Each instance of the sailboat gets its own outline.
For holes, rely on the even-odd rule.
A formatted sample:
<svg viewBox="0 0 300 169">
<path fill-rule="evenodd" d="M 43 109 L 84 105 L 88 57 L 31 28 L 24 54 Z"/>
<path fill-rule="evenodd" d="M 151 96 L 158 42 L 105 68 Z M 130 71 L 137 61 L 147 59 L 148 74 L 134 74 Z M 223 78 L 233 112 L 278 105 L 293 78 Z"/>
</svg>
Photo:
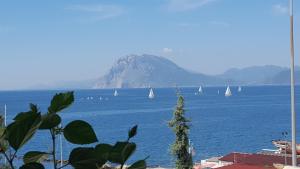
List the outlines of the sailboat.
<svg viewBox="0 0 300 169">
<path fill-rule="evenodd" d="M 229 86 L 228 85 L 225 93 L 225 96 L 228 97 L 232 95 L 231 91 Z"/>
<path fill-rule="evenodd" d="M 241 92 L 242 90 L 241 86 L 238 87 L 238 92 Z"/>
<path fill-rule="evenodd" d="M 203 92 L 202 86 L 200 86 L 198 90 L 199 94 L 202 94 Z"/>
<path fill-rule="evenodd" d="M 203 92 L 202 86 L 200 86 L 197 93 L 196 91 L 195 94 L 196 95 L 201 95 Z"/>
<path fill-rule="evenodd" d="M 148 95 L 149 99 L 153 99 L 155 96 L 152 88 L 150 88 L 149 97 Z"/>
<path fill-rule="evenodd" d="M 118 90 L 115 90 L 113 95 L 115 96 L 115 97 L 119 95 L 117 91 Z"/>
</svg>

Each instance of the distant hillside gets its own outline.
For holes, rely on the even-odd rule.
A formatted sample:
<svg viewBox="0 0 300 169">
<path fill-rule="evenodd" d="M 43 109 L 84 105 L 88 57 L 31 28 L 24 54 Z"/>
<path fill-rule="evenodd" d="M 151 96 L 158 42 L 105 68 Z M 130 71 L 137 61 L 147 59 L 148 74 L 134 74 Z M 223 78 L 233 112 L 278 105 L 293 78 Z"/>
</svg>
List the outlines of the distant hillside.
<svg viewBox="0 0 300 169">
<path fill-rule="evenodd" d="M 290 84 L 290 70 L 286 70 L 284 71 L 283 71 L 277 74 L 268 81 L 266 82 L 269 84 L 286 85 Z M 300 84 L 300 70 L 297 70 L 296 68 L 295 75 L 295 82 L 296 84 Z"/>
<path fill-rule="evenodd" d="M 225 83 L 225 80 L 217 77 L 204 75 L 204 74 L 190 72 L 178 66 L 171 61 L 165 58 L 157 56 L 149 55 L 131 55 L 119 59 L 109 71 L 107 74 L 99 79 L 94 88 L 126 88 L 153 87 L 169 87 L 177 85 L 182 86 L 214 85 L 223 84 Z"/>
<path fill-rule="evenodd" d="M 288 69 L 283 67 L 271 65 L 268 65 L 264 66 L 254 66 L 241 69 L 235 69 L 237 68 L 230 69 L 221 75 L 218 76 L 224 79 L 231 79 L 238 82 L 238 83 L 251 85 L 252 84 L 264 84 L 267 82 L 271 82 L 274 77 L 280 73 L 284 71 L 287 71 Z"/>
<path fill-rule="evenodd" d="M 79 89 L 102 88 L 142 88 L 151 86 L 152 87 L 174 87 L 175 85 L 182 86 L 197 86 L 201 85 L 212 86 L 237 85 L 286 85 L 290 84 L 290 72 L 288 68 L 273 65 L 259 66 L 253 66 L 240 69 L 234 68 L 230 69 L 222 74 L 213 76 L 192 72 L 180 67 L 173 62 L 163 57 L 144 54 L 146 55 L 131 55 L 118 59 L 108 72 L 102 77 L 84 81 L 60 82 L 52 84 L 40 85 L 30 88 L 33 89 Z M 296 83 L 300 85 L 300 67 L 296 67 Z"/>
</svg>

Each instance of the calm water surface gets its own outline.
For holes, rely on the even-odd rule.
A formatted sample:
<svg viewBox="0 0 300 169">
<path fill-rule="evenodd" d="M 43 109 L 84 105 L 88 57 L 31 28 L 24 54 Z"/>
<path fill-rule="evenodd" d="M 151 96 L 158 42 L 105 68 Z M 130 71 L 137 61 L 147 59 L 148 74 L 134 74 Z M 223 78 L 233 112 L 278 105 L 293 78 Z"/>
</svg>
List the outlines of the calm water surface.
<svg viewBox="0 0 300 169">
<path fill-rule="evenodd" d="M 195 88 L 182 88 L 181 91 L 185 99 L 186 116 L 192 119 L 190 137 L 196 150 L 195 161 L 198 161 L 213 156 L 223 155 L 232 151 L 247 152 L 257 152 L 264 148 L 273 148 L 270 140 L 280 139 L 282 131 L 289 131 L 290 125 L 290 90 L 288 86 L 261 86 L 257 87 L 244 87 L 241 93 L 237 93 L 237 87 L 231 87 L 233 96 L 228 98 L 224 97 L 225 87 L 211 87 L 203 88 L 204 94 L 200 96 L 193 94 L 199 89 Z M 174 135 L 171 130 L 167 127 L 167 123 L 172 117 L 172 113 L 177 99 L 174 88 L 165 88 L 163 89 L 154 89 L 156 98 L 152 100 L 148 99 L 148 89 L 119 89 L 119 97 L 113 97 L 113 90 L 81 90 L 75 91 L 76 98 L 75 102 L 70 108 L 65 111 L 60 113 L 63 119 L 63 125 L 75 119 L 81 119 L 89 122 L 95 130 L 100 142 L 113 143 L 118 140 L 125 140 L 127 137 L 127 130 L 135 124 L 139 124 L 138 134 L 134 140 L 138 145 L 137 151 L 132 160 L 140 159 L 150 156 L 147 162 L 151 165 L 172 166 L 172 160 L 169 150 L 170 145 L 174 139 Z M 0 110 L 6 103 L 8 107 L 8 121 L 11 122 L 11 119 L 19 112 L 28 110 L 28 103 L 36 103 L 42 111 L 45 112 L 53 95 L 60 91 L 8 91 L 6 92 L 0 92 Z M 45 151 L 50 150 L 50 139 L 48 131 L 40 131 L 29 144 L 22 148 L 21 155 L 30 150 L 40 150 Z M 75 146 L 63 140 L 64 156 L 67 160 L 70 150 Z M 296 99 L 299 98 L 299 88 L 296 89 Z M 297 112 L 299 112 L 300 103 L 297 99 Z M 300 116 L 296 116 L 300 124 Z M 87 97 L 93 97 L 93 99 L 87 99 Z M 220 94 L 216 93 L 219 89 Z M 299 126 L 297 126 L 299 132 L 300 130 Z"/>
</svg>

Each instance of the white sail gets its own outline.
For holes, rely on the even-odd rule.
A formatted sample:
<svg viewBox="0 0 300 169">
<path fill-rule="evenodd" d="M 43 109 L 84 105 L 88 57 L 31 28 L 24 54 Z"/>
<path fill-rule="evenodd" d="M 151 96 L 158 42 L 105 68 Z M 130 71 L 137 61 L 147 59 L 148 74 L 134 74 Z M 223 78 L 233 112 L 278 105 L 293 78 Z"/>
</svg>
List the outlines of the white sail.
<svg viewBox="0 0 300 169">
<path fill-rule="evenodd" d="M 153 99 L 155 96 L 152 88 L 151 87 L 149 94 L 148 98 L 149 97 L 151 99 Z"/>
<path fill-rule="evenodd" d="M 231 91 L 229 86 L 228 85 L 225 93 L 225 96 L 228 97 L 232 95 Z"/>
<path fill-rule="evenodd" d="M 241 92 L 242 90 L 241 86 L 238 87 L 238 92 Z"/>
<path fill-rule="evenodd" d="M 119 95 L 116 89 L 114 92 L 114 96 L 118 96 Z"/>
<path fill-rule="evenodd" d="M 203 90 L 201 85 L 198 90 L 198 91 L 200 94 L 203 93 Z"/>
</svg>

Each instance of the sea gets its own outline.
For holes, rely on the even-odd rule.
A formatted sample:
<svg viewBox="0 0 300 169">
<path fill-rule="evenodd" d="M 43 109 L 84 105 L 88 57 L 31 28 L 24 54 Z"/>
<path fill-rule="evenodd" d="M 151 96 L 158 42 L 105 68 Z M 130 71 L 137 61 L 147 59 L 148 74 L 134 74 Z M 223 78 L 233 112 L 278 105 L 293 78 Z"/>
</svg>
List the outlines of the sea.
<svg viewBox="0 0 300 169">
<path fill-rule="evenodd" d="M 195 162 L 212 157 L 225 155 L 231 152 L 258 152 L 264 149 L 274 149 L 271 140 L 286 139 L 290 140 L 291 117 L 290 108 L 290 86 L 242 86 L 242 91 L 238 93 L 238 86 L 231 86 L 232 97 L 225 97 L 224 94 L 226 89 L 225 85 L 220 87 L 202 87 L 203 91 L 202 95 L 195 95 L 199 87 L 180 88 L 180 94 L 184 96 L 185 104 L 185 116 L 191 120 L 189 135 L 190 139 L 195 151 L 193 158 Z M 138 133 L 133 140 L 137 145 L 137 149 L 135 153 L 129 161 L 129 163 L 139 159 L 143 159 L 149 156 L 147 160 L 148 165 L 157 166 L 170 167 L 174 165 L 174 159 L 170 152 L 170 146 L 174 141 L 175 136 L 172 130 L 168 126 L 168 121 L 172 120 L 173 112 L 177 101 L 176 88 L 154 88 L 155 99 L 148 99 L 149 89 L 118 89 L 119 96 L 113 97 L 114 89 L 92 90 L 75 90 L 75 101 L 72 106 L 60 113 L 63 126 L 74 120 L 84 120 L 91 124 L 97 135 L 99 143 L 108 143 L 113 144 L 117 141 L 123 141 L 127 139 L 127 133 L 129 129 L 135 125 L 138 125 Z M 3 114 L 5 103 L 7 106 L 7 120 L 9 124 L 17 113 L 29 110 L 29 103 L 37 104 L 40 110 L 45 113 L 54 94 L 63 92 L 58 90 L 44 90 L 40 91 L 0 91 L 0 112 Z M 30 141 L 18 152 L 19 162 L 16 163 L 22 163 L 21 157 L 28 151 L 36 150 L 45 151 L 51 151 L 49 131 L 38 131 Z M 62 141 L 63 158 L 67 159 L 70 152 L 74 147 L 83 146 L 94 146 L 94 144 L 90 145 L 76 145 L 69 143 L 63 138 Z M 297 85 L 296 90 L 296 112 L 300 112 L 300 89 Z M 283 137 L 282 132 L 288 132 L 287 138 Z M 300 116 L 298 115 L 296 120 L 300 123 Z M 299 132 L 300 126 L 296 125 Z M 297 139 L 300 140 L 298 132 Z"/>
</svg>

